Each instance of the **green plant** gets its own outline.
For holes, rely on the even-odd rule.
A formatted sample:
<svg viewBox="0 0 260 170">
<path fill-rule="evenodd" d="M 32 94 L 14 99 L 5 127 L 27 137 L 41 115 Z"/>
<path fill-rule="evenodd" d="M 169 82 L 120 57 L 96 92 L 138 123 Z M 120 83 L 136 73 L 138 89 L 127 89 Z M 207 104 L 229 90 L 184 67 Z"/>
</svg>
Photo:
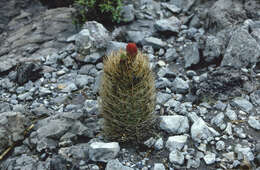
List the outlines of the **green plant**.
<svg viewBox="0 0 260 170">
<path fill-rule="evenodd" d="M 148 138 L 152 131 L 152 128 L 155 124 L 156 117 L 154 113 L 155 103 L 155 88 L 154 77 L 149 65 L 148 57 L 142 53 L 137 51 L 136 45 L 130 42 L 127 46 L 127 51 L 122 50 L 116 53 L 113 53 L 104 60 L 104 71 L 101 83 L 100 92 L 101 99 L 100 106 L 101 112 L 104 118 L 104 127 L 103 131 L 105 136 L 113 140 L 124 142 L 130 141 L 133 142 L 141 142 Z"/>
<path fill-rule="evenodd" d="M 114 22 L 119 23 L 121 20 L 120 11 L 121 13 L 122 4 L 121 0 L 75 0 L 76 6 L 79 6 L 78 11 L 81 22 L 83 23 L 87 20 L 93 20 L 91 19 L 100 20 L 107 20 L 108 18 L 112 20 L 112 22 Z"/>
</svg>

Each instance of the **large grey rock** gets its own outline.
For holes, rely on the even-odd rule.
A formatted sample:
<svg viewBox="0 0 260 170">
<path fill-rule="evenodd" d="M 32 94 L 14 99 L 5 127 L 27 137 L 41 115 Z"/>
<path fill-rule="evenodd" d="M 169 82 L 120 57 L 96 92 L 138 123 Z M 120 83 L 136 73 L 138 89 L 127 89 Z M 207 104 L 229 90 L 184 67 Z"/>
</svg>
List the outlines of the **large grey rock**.
<svg viewBox="0 0 260 170">
<path fill-rule="evenodd" d="M 211 127 L 208 126 L 204 120 L 200 118 L 199 120 L 195 121 L 191 127 L 191 136 L 194 141 L 199 142 L 202 140 L 208 140 L 213 139 L 213 137 L 221 135 L 216 131 L 216 130 Z"/>
<path fill-rule="evenodd" d="M 92 161 L 96 161 L 107 162 L 115 158 L 118 154 L 120 150 L 120 147 L 118 143 L 116 142 L 107 143 L 101 142 L 94 142 L 90 144 L 89 152 L 89 156 Z"/>
<path fill-rule="evenodd" d="M 24 139 L 24 133 L 25 129 L 29 126 L 29 120 L 22 113 L 18 112 L 4 112 L 0 114 L 0 153 L 1 153 L 10 146 L 16 142 L 20 141 Z"/>
<path fill-rule="evenodd" d="M 240 21 L 240 22 L 244 20 L 247 16 L 245 10 L 243 9 L 243 5 L 241 1 L 233 1 L 219 0 L 215 2 L 208 11 L 208 19 L 209 23 L 207 26 L 207 28 L 213 32 L 214 31 L 216 32 L 223 29 L 228 27 Z"/>
<path fill-rule="evenodd" d="M 58 139 L 64 134 L 68 131 L 71 125 L 69 122 L 60 120 L 56 119 L 58 120 L 50 120 L 50 121 L 46 123 L 38 129 L 37 129 L 36 133 L 37 132 L 38 139 L 48 138 L 57 139 Z"/>
<path fill-rule="evenodd" d="M 238 28 L 233 34 L 230 40 L 223 59 L 221 63 L 221 66 L 232 66 L 238 68 L 251 66 L 256 63 L 257 59 L 260 54 L 260 46 L 256 41 L 248 32 L 248 31 L 242 28 Z"/>
<path fill-rule="evenodd" d="M 114 159 L 109 161 L 108 162 L 106 166 L 105 170 L 133 170 L 135 169 L 122 165 L 124 164 L 120 163 L 118 159 Z"/>
<path fill-rule="evenodd" d="M 187 117 L 178 115 L 173 115 L 175 116 L 160 116 L 160 128 L 165 131 L 169 133 L 170 134 L 180 134 L 188 132 L 189 128 L 189 124 L 188 119 Z"/>
<path fill-rule="evenodd" d="M 185 68 L 187 68 L 195 64 L 198 64 L 200 60 L 200 57 L 198 48 L 198 44 L 196 43 L 187 43 L 189 44 L 185 44 L 182 52 L 184 57 L 185 63 Z"/>
<path fill-rule="evenodd" d="M 76 45 L 77 51 L 84 56 L 86 55 L 90 55 L 91 54 L 100 51 L 98 50 L 104 51 L 106 47 L 108 42 L 111 40 L 111 36 L 109 34 L 108 30 L 101 24 L 95 21 L 88 21 L 83 25 L 83 29 L 77 34 L 71 37 L 70 36 L 70 41 L 74 40 Z"/>
<path fill-rule="evenodd" d="M 10 31 L 7 35 L 4 42 L 0 44 L 1 49 L 5 50 L 1 53 L 0 64 L 0 72 L 6 71 L 15 66 L 19 63 L 33 58 L 35 59 L 46 56 L 53 52 L 57 52 L 67 44 L 66 38 L 76 33 L 76 29 L 71 20 L 72 12 L 75 11 L 73 8 L 58 8 L 56 9 L 52 9 L 44 11 L 46 12 L 38 13 L 43 10 L 37 11 L 37 15 L 34 16 L 26 15 L 23 12 L 18 16 L 10 21 L 8 25 Z M 28 1 L 20 2 L 17 4 L 15 1 L 14 5 L 20 5 Z M 37 6 L 36 8 L 33 10 L 37 10 Z"/>
<path fill-rule="evenodd" d="M 253 106 L 247 99 L 239 97 L 238 97 L 234 99 L 233 99 L 231 103 L 232 106 L 238 107 L 238 109 L 242 109 L 241 110 L 246 112 L 249 113 L 250 113 L 250 112 L 253 108 Z"/>
<path fill-rule="evenodd" d="M 166 31 L 175 33 L 179 33 L 180 28 L 181 24 L 181 22 L 177 17 L 173 16 L 167 19 L 163 19 L 156 21 L 154 27 L 159 31 L 164 32 Z"/>
</svg>

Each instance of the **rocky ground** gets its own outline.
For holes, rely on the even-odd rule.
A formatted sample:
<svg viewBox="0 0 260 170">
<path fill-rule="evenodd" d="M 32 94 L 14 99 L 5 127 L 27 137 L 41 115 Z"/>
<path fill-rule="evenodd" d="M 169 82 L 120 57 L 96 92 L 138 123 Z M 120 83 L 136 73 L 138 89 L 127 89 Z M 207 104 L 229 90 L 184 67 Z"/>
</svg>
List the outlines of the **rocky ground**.
<svg viewBox="0 0 260 170">
<path fill-rule="evenodd" d="M 0 141 L 0 170 L 134 170 L 197 169 L 202 170 L 219 169 L 260 169 L 260 22 L 260 2 L 256 0 L 243 1 L 239 0 L 168 0 L 138 0 L 125 2 L 122 13 L 125 23 L 112 29 L 108 29 L 96 21 L 88 21 L 78 30 L 72 23 L 71 15 L 74 9 L 65 7 L 48 9 L 35 0 L 12 0 L 8 1 L 0 1 Z M 98 93 L 100 78 L 102 74 L 102 57 L 121 48 L 125 48 L 127 42 L 134 42 L 138 44 L 139 49 L 148 55 L 156 77 L 157 98 L 156 113 L 159 117 L 158 122 L 159 133 L 140 145 L 122 144 L 104 139 L 100 133 L 103 121 L 98 109 Z"/>
</svg>

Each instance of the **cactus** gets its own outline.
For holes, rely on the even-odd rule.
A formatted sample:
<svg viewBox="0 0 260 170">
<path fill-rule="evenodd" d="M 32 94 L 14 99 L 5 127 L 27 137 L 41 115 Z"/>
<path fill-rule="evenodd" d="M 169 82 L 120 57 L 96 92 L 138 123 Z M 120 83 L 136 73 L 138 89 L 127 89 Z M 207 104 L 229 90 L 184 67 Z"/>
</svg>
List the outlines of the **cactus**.
<svg viewBox="0 0 260 170">
<path fill-rule="evenodd" d="M 126 50 L 127 51 L 121 50 L 119 52 L 113 53 L 104 60 L 104 72 L 101 83 L 100 92 L 101 99 L 100 106 L 101 112 L 104 118 L 104 127 L 103 131 L 105 136 L 112 140 L 116 140 L 120 142 L 135 142 L 139 143 L 144 141 L 150 136 L 156 119 L 154 112 L 155 104 L 155 90 L 154 77 L 149 65 L 148 57 L 142 53 L 138 51 L 136 45 L 133 43 L 128 43 Z"/>
</svg>

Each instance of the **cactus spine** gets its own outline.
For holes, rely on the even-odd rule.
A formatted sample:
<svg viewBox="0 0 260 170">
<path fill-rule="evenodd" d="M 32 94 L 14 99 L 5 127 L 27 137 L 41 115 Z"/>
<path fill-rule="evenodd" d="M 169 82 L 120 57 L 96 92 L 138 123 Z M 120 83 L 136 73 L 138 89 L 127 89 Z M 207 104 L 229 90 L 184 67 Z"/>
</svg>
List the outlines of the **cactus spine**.
<svg viewBox="0 0 260 170">
<path fill-rule="evenodd" d="M 105 120 L 103 132 L 104 132 L 105 136 L 113 140 L 124 142 L 141 142 L 149 137 L 149 132 L 151 132 L 155 121 L 154 109 L 155 107 L 155 87 L 153 74 L 149 65 L 148 57 L 138 51 L 136 45 L 133 43 L 129 43 L 126 48 L 126 51 L 122 50 L 116 53 L 113 53 L 104 60 L 104 73 L 102 79 L 100 90 L 101 101 L 100 104 L 101 112 Z"/>
</svg>

